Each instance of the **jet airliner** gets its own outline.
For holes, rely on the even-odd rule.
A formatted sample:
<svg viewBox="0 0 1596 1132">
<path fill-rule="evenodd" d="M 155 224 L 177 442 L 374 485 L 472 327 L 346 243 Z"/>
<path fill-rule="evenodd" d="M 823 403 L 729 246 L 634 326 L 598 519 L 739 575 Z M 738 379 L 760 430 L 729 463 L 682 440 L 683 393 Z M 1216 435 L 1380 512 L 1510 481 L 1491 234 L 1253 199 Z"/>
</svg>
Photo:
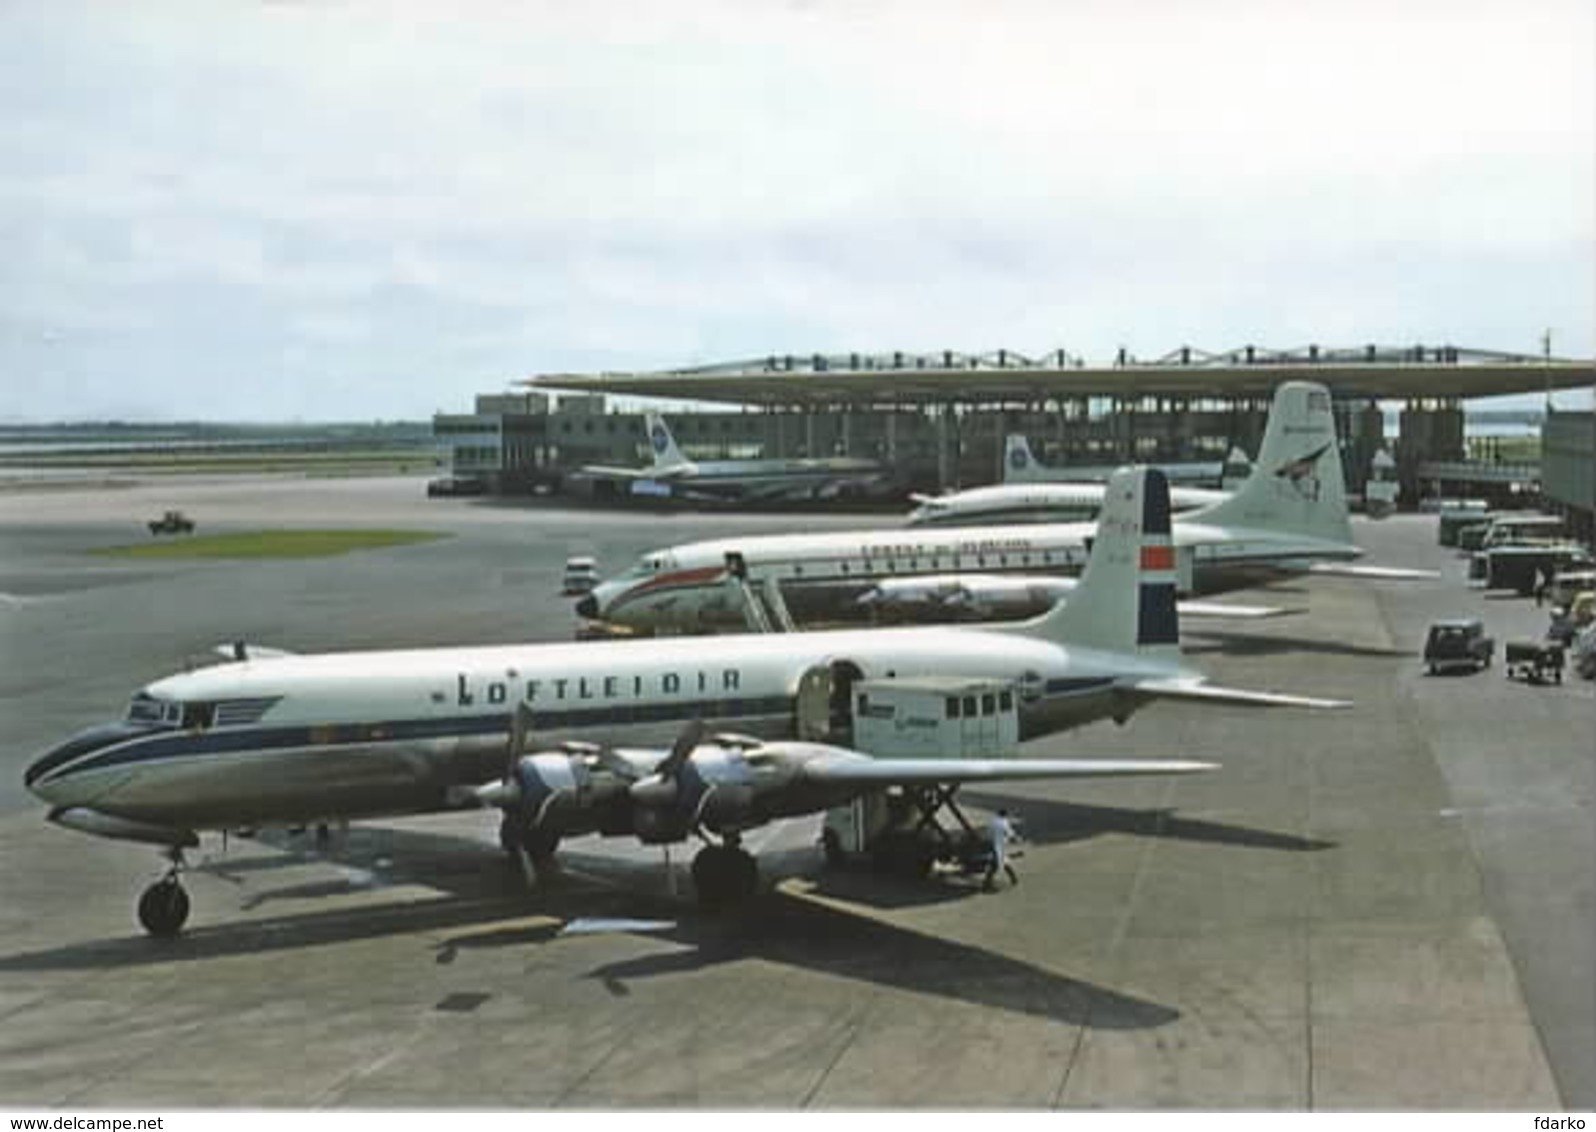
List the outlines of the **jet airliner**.
<svg viewBox="0 0 1596 1132">
<path fill-rule="evenodd" d="M 698 502 L 734 502 L 824 499 L 869 494 L 883 489 L 891 479 L 889 469 L 878 461 L 851 457 L 829 457 L 780 459 L 693 461 L 681 451 L 663 417 L 652 409 L 644 415 L 652 463 L 639 469 L 591 465 L 580 469 L 579 476 L 593 482 L 610 481 L 627 485 L 633 494 L 662 496 Z"/>
</svg>

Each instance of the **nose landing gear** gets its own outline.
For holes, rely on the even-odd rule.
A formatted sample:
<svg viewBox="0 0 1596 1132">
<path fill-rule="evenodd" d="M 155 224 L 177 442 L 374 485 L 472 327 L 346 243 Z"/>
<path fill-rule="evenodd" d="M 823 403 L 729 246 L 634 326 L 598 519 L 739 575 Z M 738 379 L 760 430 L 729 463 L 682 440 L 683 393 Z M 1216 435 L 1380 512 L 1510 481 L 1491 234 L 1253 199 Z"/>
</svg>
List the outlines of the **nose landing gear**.
<svg viewBox="0 0 1596 1132">
<path fill-rule="evenodd" d="M 145 890 L 138 902 L 137 913 L 140 923 L 149 934 L 158 938 L 174 938 L 182 929 L 190 912 L 190 900 L 178 877 L 184 866 L 182 847 L 174 847 L 167 851 L 170 866 L 165 876 Z"/>
</svg>

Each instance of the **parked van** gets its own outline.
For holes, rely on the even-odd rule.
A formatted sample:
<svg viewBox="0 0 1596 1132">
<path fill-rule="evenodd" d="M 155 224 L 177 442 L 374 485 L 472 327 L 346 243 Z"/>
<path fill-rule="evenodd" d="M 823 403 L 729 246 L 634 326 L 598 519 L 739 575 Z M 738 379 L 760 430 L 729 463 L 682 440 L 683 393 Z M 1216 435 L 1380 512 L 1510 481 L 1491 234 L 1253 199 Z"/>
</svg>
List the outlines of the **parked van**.
<svg viewBox="0 0 1596 1132">
<path fill-rule="evenodd" d="M 1501 517 L 1492 522 L 1481 544 L 1481 549 L 1488 550 L 1499 546 L 1544 544 L 1560 541 L 1566 537 L 1565 521 L 1557 516 L 1537 515 Z"/>
<path fill-rule="evenodd" d="M 589 556 L 573 556 L 566 561 L 562 581 L 562 594 L 570 596 L 585 595 L 597 586 L 600 580 L 595 559 Z"/>
</svg>

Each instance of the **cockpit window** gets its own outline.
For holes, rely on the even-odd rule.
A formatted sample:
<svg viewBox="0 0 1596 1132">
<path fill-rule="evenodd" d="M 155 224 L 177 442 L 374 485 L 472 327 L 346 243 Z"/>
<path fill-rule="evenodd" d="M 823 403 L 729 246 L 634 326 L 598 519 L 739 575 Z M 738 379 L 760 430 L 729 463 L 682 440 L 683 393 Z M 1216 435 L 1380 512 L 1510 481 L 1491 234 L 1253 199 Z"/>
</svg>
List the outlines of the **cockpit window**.
<svg viewBox="0 0 1596 1132">
<path fill-rule="evenodd" d="M 129 706 L 126 718 L 131 722 L 158 724 L 177 721 L 175 715 L 179 705 L 161 700 L 141 692 L 135 695 Z M 172 718 L 168 718 L 168 712 L 174 713 Z"/>
<path fill-rule="evenodd" d="M 126 718 L 129 722 L 155 726 L 189 728 L 209 728 L 214 723 L 214 705 L 207 703 L 186 703 L 163 699 L 141 692 L 134 696 L 127 710 Z M 274 699 L 265 702 L 269 705 Z"/>
<path fill-rule="evenodd" d="M 659 572 L 662 567 L 662 559 L 657 556 L 647 556 L 637 561 L 619 577 L 629 579 L 639 579 L 649 577 Z"/>
</svg>

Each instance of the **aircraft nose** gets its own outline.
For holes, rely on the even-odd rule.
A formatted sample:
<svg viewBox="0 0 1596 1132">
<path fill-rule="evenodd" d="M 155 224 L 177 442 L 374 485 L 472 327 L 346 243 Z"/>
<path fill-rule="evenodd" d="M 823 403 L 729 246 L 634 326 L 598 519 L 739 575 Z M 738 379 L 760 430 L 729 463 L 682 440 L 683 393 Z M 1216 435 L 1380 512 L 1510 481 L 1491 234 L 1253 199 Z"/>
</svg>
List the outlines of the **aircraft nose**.
<svg viewBox="0 0 1596 1132">
<path fill-rule="evenodd" d="M 600 609 L 598 600 L 595 594 L 589 593 L 580 599 L 575 606 L 575 611 L 578 616 L 588 620 L 598 618 Z"/>
<path fill-rule="evenodd" d="M 59 801 L 67 780 L 71 775 L 62 773 L 71 764 L 85 756 L 92 755 L 112 745 L 132 737 L 136 733 L 123 724 L 109 724 L 81 731 L 36 757 L 27 767 L 24 773 L 24 785 L 34 795 L 46 801 L 54 802 Z"/>
</svg>

